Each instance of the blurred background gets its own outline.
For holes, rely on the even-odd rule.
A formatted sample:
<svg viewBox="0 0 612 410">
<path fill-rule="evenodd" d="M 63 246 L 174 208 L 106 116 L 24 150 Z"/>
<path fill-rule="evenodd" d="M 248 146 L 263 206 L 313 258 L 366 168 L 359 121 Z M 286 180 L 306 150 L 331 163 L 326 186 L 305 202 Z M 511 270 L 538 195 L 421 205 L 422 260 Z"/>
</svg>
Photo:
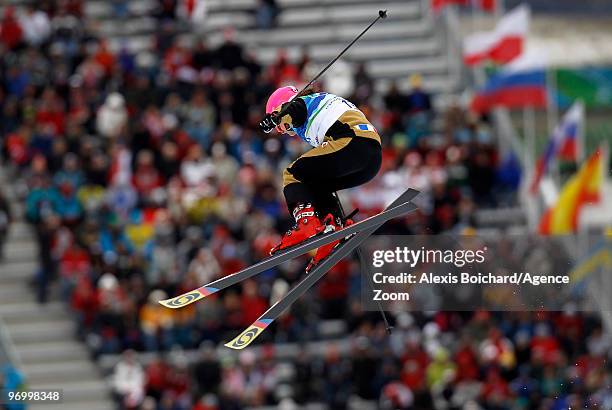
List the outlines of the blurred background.
<svg viewBox="0 0 612 410">
<path fill-rule="evenodd" d="M 64 404 L 43 408 L 74 410 L 131 409 L 156 410 L 293 409 L 612 409 L 610 284 L 591 284 L 593 305 L 588 314 L 570 303 L 559 311 L 495 312 L 390 312 L 395 332 L 388 337 L 378 313 L 362 310 L 359 261 L 345 259 L 261 336 L 255 346 L 239 353 L 223 347 L 300 278 L 309 257 L 304 256 L 181 310 L 165 310 L 157 301 L 189 290 L 259 261 L 292 223 L 281 195 L 281 170 L 307 148 L 298 140 L 258 131 L 268 94 L 282 84 L 304 85 L 384 8 L 390 17 L 376 25 L 316 84 L 321 89 L 347 97 L 363 110 L 382 135 L 385 161 L 374 181 L 342 195 L 346 207 L 359 207 L 360 218 L 378 212 L 409 186 L 421 191 L 418 212 L 385 225 L 380 233 L 508 236 L 532 233 L 571 235 L 555 250 L 509 243 L 507 257 L 537 264 L 542 253 L 572 260 L 572 272 L 611 274 L 612 193 L 607 142 L 612 134 L 612 5 L 609 1 L 499 0 L 2 0 L 0 6 L 0 385 L 7 389 L 64 389 Z"/>
</svg>

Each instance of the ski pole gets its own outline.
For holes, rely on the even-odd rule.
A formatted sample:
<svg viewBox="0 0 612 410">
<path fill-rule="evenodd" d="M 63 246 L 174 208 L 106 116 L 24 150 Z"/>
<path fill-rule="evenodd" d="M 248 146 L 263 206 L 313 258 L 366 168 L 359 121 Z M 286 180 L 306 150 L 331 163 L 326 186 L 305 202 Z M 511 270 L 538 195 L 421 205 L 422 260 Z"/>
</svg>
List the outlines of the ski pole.
<svg viewBox="0 0 612 410">
<path fill-rule="evenodd" d="M 363 268 L 367 268 L 368 271 L 364 274 L 362 276 L 366 281 L 371 292 L 373 292 L 372 280 L 369 274 L 369 270 L 366 259 L 360 247 L 356 247 L 356 251 L 358 255 L 361 267 Z M 388 319 L 380 301 L 376 300 L 378 309 L 384 322 L 385 327 L 388 334 L 392 333 L 392 327 L 389 323 Z M 334 192 L 333 194 L 337 202 L 342 219 L 345 219 L 351 216 L 345 216 L 345 212 L 337 192 Z"/>
<path fill-rule="evenodd" d="M 298 93 L 295 98 L 299 97 L 300 95 L 328 70 L 345 52 L 355 43 L 376 23 L 381 19 L 385 19 L 387 16 L 387 10 L 379 10 L 378 15 L 354 40 L 350 43 L 325 67 L 305 86 Z"/>
<path fill-rule="evenodd" d="M 387 16 L 387 10 L 379 10 L 378 15 L 358 36 L 354 39 L 332 60 L 305 86 L 298 92 L 294 98 L 300 97 L 305 90 L 306 90 L 318 79 L 355 43 L 376 23 L 381 19 L 385 19 Z M 281 119 L 283 117 L 285 110 L 281 110 L 278 115 Z"/>
</svg>

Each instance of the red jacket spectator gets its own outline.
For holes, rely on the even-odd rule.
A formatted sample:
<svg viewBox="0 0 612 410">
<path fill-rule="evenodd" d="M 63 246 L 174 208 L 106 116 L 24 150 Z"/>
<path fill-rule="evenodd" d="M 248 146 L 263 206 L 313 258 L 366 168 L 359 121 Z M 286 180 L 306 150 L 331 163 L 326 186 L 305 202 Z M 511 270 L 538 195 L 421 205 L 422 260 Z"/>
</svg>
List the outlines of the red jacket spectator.
<svg viewBox="0 0 612 410">
<path fill-rule="evenodd" d="M 286 84 L 298 83 L 301 79 L 300 72 L 297 66 L 289 62 L 286 50 L 280 49 L 278 53 L 276 62 L 270 68 L 271 78 L 275 79 L 276 83 L 275 82 L 276 86 L 280 86 Z"/>
<path fill-rule="evenodd" d="M 64 252 L 60 259 L 60 274 L 67 278 L 73 278 L 81 274 L 86 274 L 90 268 L 90 259 L 88 253 L 75 242 L 73 242 L 71 246 Z"/>
<path fill-rule="evenodd" d="M 344 298 L 348 292 L 348 282 L 350 274 L 350 264 L 347 260 L 343 260 L 334 266 L 327 274 L 319 287 L 319 296 L 324 300 L 330 300 Z"/>
<path fill-rule="evenodd" d="M 53 135 L 62 135 L 65 130 L 65 125 L 66 117 L 61 100 L 57 94 L 52 89 L 46 89 L 43 94 L 42 101 L 39 109 L 36 114 L 36 122 L 41 125 L 50 127 L 53 131 Z"/>
<path fill-rule="evenodd" d="M 161 186 L 164 182 L 162 177 L 154 164 L 154 160 L 152 152 L 148 150 L 144 150 L 139 153 L 137 159 L 137 164 L 132 177 L 132 183 L 137 192 L 142 195 L 147 195 L 153 190 Z"/>
<path fill-rule="evenodd" d="M 112 71 L 115 64 L 115 57 L 113 53 L 109 50 L 108 45 L 106 41 L 101 41 L 99 44 L 99 48 L 95 54 L 94 59 L 105 71 L 106 75 L 110 75 Z"/>
<path fill-rule="evenodd" d="M 532 357 L 539 357 L 544 364 L 557 364 L 560 357 L 560 346 L 558 340 L 547 332 L 542 331 L 537 331 L 531 342 L 531 347 Z M 539 326 L 545 326 L 544 324 Z"/>
<path fill-rule="evenodd" d="M 26 165 L 30 158 L 28 144 L 30 135 L 29 131 L 26 127 L 22 127 L 17 131 L 8 135 L 5 142 L 5 147 L 9 157 L 14 164 L 21 165 Z"/>
<path fill-rule="evenodd" d="M 157 398 L 161 397 L 162 393 L 168 386 L 167 376 L 169 371 L 168 367 L 164 361 L 158 359 L 153 361 L 147 366 L 145 370 L 146 378 L 146 384 L 147 394 Z"/>
<path fill-rule="evenodd" d="M 455 355 L 455 361 L 457 365 L 456 382 L 474 380 L 478 380 L 479 376 L 479 367 L 476 354 L 469 343 L 464 343 Z"/>
<path fill-rule="evenodd" d="M 0 24 L 0 42 L 6 45 L 9 49 L 13 49 L 19 45 L 20 45 L 23 39 L 23 31 L 15 15 L 15 11 L 14 7 L 7 7 L 4 12 L 4 15 L 1 23 Z"/>
<path fill-rule="evenodd" d="M 91 283 L 87 278 L 83 277 L 77 283 L 72 294 L 70 303 L 72 308 L 82 315 L 82 325 L 87 327 L 92 325 L 99 306 L 99 299 Z"/>
<path fill-rule="evenodd" d="M 163 62 L 163 66 L 166 71 L 173 75 L 175 75 L 178 69 L 184 66 L 191 65 L 192 56 L 189 50 L 184 47 L 180 44 L 180 40 L 177 40 L 174 45 L 167 50 L 164 56 Z"/>
<path fill-rule="evenodd" d="M 243 307 L 242 316 L 243 326 L 249 326 L 259 318 L 265 311 L 267 307 L 267 302 L 257 294 L 257 286 L 256 281 L 248 280 L 243 283 L 243 293 L 241 299 L 241 304 Z"/>
<path fill-rule="evenodd" d="M 426 369 L 430 361 L 429 357 L 425 351 L 417 344 L 418 342 L 410 341 L 407 347 L 407 350 L 401 359 L 402 363 L 402 369 L 400 377 L 401 381 L 413 391 L 420 391 L 424 386 Z"/>
<path fill-rule="evenodd" d="M 482 398 L 488 403 L 497 404 L 501 404 L 511 397 L 511 392 L 507 383 L 500 375 L 497 369 L 491 369 L 487 375 L 486 381 L 481 392 Z"/>
</svg>

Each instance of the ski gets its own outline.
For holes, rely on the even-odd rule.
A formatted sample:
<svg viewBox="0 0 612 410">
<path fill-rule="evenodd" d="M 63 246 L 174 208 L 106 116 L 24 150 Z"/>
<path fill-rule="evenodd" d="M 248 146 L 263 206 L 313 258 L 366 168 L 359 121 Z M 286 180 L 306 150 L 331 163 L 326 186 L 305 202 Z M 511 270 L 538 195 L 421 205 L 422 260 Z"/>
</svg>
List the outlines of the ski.
<svg viewBox="0 0 612 410">
<path fill-rule="evenodd" d="M 311 272 L 294 287 L 281 299 L 272 306 L 264 313 L 249 327 L 231 341 L 225 344 L 225 346 L 233 349 L 239 350 L 243 349 L 249 345 L 275 320 L 291 305 L 305 293 L 315 284 L 337 263 L 348 255 L 357 248 L 381 226 L 385 222 L 383 221 L 378 224 L 360 231 L 353 237 L 340 245 L 334 252 L 316 266 L 314 270 Z M 415 205 L 409 202 L 392 209 L 396 209 L 401 208 L 401 212 L 398 216 L 404 215 L 418 209 Z"/>
<path fill-rule="evenodd" d="M 272 268 L 321 246 L 359 231 L 374 227 L 378 227 L 388 220 L 398 216 L 398 207 L 408 202 L 418 195 L 419 191 L 409 189 L 401 195 L 383 212 L 349 226 L 338 231 L 314 237 L 300 244 L 265 259 L 251 266 L 240 271 L 221 278 L 175 297 L 159 301 L 163 306 L 174 309 L 183 307 L 200 300 L 212 294 L 242 281 L 266 270 Z"/>
</svg>

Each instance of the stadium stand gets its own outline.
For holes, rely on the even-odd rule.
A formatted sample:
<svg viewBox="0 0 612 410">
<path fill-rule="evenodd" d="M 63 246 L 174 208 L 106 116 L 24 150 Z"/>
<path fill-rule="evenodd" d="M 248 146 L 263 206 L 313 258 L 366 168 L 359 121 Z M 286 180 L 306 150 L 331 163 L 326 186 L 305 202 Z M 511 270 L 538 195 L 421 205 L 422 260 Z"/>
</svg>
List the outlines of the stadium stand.
<svg viewBox="0 0 612 410">
<path fill-rule="evenodd" d="M 421 73 L 432 92 L 447 93 L 456 91 L 461 83 L 449 67 L 447 44 L 443 23 L 436 25 L 428 13 L 425 2 L 415 0 L 394 2 L 359 1 L 348 8 L 346 0 L 328 0 L 324 2 L 284 0 L 278 2 L 281 11 L 277 26 L 271 29 L 257 29 L 253 14 L 258 2 L 251 0 L 208 2 L 208 15 L 197 29 L 199 34 L 186 33 L 183 37 L 189 42 L 195 42 L 203 33 L 207 43 L 214 47 L 223 41 L 222 30 L 229 25 L 236 30 L 236 38 L 264 64 L 270 64 L 276 59 L 278 47 L 286 47 L 289 59 L 297 59 L 305 49 L 314 64 L 326 63 L 355 36 L 379 9 L 389 8 L 394 14 L 384 26 L 379 27 L 366 37 L 360 45 L 347 53 L 347 59 L 353 62 L 365 62 L 367 71 L 380 83 L 379 90 L 388 86 L 388 80 L 404 79 L 408 75 L 415 72 Z M 113 19 L 111 3 L 101 1 L 90 1 L 85 6 L 85 13 L 98 33 L 108 39 L 112 49 L 117 50 L 124 44 L 133 51 L 154 47 L 154 33 L 159 23 L 150 16 L 156 2 L 149 0 L 130 1 L 131 16 L 124 20 Z M 300 47 L 288 47 L 297 43 Z"/>
</svg>

